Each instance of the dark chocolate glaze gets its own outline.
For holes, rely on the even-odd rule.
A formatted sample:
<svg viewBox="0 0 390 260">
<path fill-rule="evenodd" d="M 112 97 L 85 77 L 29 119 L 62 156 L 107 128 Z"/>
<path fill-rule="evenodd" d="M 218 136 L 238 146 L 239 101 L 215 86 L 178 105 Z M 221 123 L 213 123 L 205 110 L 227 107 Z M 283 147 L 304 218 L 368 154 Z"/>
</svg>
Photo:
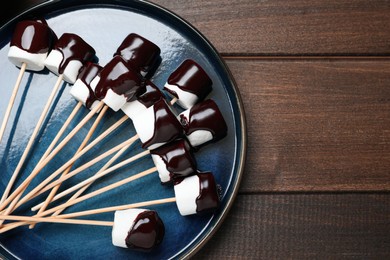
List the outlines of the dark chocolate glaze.
<svg viewBox="0 0 390 260">
<path fill-rule="evenodd" d="M 227 126 L 225 121 L 216 103 L 213 100 L 209 99 L 196 104 L 190 109 L 189 118 L 186 118 L 182 115 L 180 115 L 180 121 L 184 129 L 186 135 L 189 135 L 195 131 L 200 130 L 206 130 L 211 132 L 213 136 L 213 139 L 206 143 L 218 141 L 223 138 L 227 135 Z"/>
<path fill-rule="evenodd" d="M 183 135 L 183 129 L 179 121 L 174 114 L 170 109 L 168 105 L 163 98 L 155 103 L 153 107 L 155 116 L 155 123 L 154 121 L 155 127 L 153 136 L 149 140 L 142 144 L 142 148 L 146 148 L 153 144 L 160 143 L 167 143 L 177 139 Z"/>
<path fill-rule="evenodd" d="M 17 24 L 14 31 L 13 36 L 10 42 L 10 46 L 15 46 L 26 51 L 30 53 L 46 53 L 50 51 L 57 39 L 56 34 L 50 29 L 45 20 L 45 23 L 41 21 L 26 20 L 18 23 Z"/>
<path fill-rule="evenodd" d="M 88 88 L 89 92 L 89 95 L 86 101 L 86 102 L 85 106 L 90 109 L 92 105 L 97 99 L 94 92 L 90 86 L 90 84 L 93 79 L 99 72 L 102 68 L 103 67 L 95 63 L 89 62 L 87 62 L 86 66 L 84 66 L 78 76 L 78 79 L 82 81 Z"/>
<path fill-rule="evenodd" d="M 156 102 L 159 100 L 164 98 L 164 96 L 163 94 L 158 87 L 149 80 L 147 80 L 143 89 L 142 93 L 141 93 L 137 96 L 137 100 L 141 103 L 147 108 L 151 106 Z"/>
<path fill-rule="evenodd" d="M 88 61 L 92 61 L 96 53 L 93 47 L 86 42 L 79 36 L 75 34 L 69 33 L 64 33 L 58 40 L 55 45 L 54 49 L 61 52 L 63 56 L 63 59 L 59 67 L 58 71 L 61 75 L 71 60 L 79 60 L 83 65 Z"/>
<path fill-rule="evenodd" d="M 213 211 L 217 208 L 218 208 L 220 202 L 219 197 L 218 190 L 213 174 L 210 172 L 199 172 L 198 174 L 200 187 L 199 188 L 200 190 L 199 195 L 196 200 L 197 208 L 197 213 L 201 213 Z"/>
<path fill-rule="evenodd" d="M 154 43 L 135 33 L 131 33 L 126 37 L 118 48 L 114 55 L 120 55 L 128 64 L 130 66 L 140 73 L 142 72 L 147 73 L 154 67 L 159 59 L 161 51 L 159 47 Z"/>
<path fill-rule="evenodd" d="M 133 249 L 139 250 L 148 251 L 152 249 L 161 243 L 164 237 L 165 233 L 165 227 L 163 222 L 158 215 L 156 211 L 148 210 L 140 213 L 134 221 L 134 223 L 125 240 L 127 247 Z"/>
<path fill-rule="evenodd" d="M 179 139 L 164 145 L 156 149 L 150 151 L 151 154 L 160 156 L 164 162 L 168 171 L 170 172 L 170 181 L 172 181 L 176 178 L 189 176 L 197 173 L 197 165 L 189 144 L 187 140 L 183 139 Z"/>
<path fill-rule="evenodd" d="M 171 85 L 175 85 L 182 90 L 196 95 L 199 99 L 199 101 L 203 100 L 212 90 L 212 81 L 208 75 L 201 66 L 191 59 L 187 59 L 170 75 L 167 82 Z M 164 87 L 164 90 L 177 98 L 178 98 L 177 93 L 168 89 Z"/>
<path fill-rule="evenodd" d="M 114 92 L 119 95 L 124 95 L 127 101 L 135 100 L 136 96 L 142 89 L 144 85 L 144 82 L 140 74 L 139 74 L 129 67 L 127 65 L 123 59 L 119 56 L 115 56 L 109 63 L 107 63 L 99 73 L 100 79 L 95 89 L 95 94 L 98 99 L 103 99 L 106 95 L 108 90 L 110 89 Z"/>
</svg>

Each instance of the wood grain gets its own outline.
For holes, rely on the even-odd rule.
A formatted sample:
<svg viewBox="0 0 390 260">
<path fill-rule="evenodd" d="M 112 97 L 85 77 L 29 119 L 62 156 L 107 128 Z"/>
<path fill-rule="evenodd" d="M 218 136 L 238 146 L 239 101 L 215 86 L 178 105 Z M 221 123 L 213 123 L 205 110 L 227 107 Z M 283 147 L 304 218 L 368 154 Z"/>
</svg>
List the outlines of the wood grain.
<svg viewBox="0 0 390 260">
<path fill-rule="evenodd" d="M 324 54 L 331 55 L 337 54 L 348 55 L 381 55 L 390 53 L 390 35 L 388 27 L 390 23 L 390 4 L 387 0 L 364 1 L 342 0 L 326 0 L 314 1 L 300 0 L 296 1 L 276 0 L 259 1 L 247 0 L 232 1 L 226 0 L 211 1 L 205 0 L 196 1 L 188 0 L 153 0 L 153 2 L 160 4 L 181 16 L 202 32 L 215 46 L 222 54 L 269 55 L 320 55 Z"/>
<path fill-rule="evenodd" d="M 193 259 L 347 259 L 388 259 L 390 252 L 390 194 L 334 194 L 296 195 L 264 195 L 238 196 L 235 203 L 226 220 L 215 234 Z"/>
<path fill-rule="evenodd" d="M 364 62 L 337 60 L 299 60 L 295 61 L 277 60 L 230 60 L 228 65 L 239 87 L 245 107 L 248 127 L 248 155 L 245 174 L 241 187 L 241 192 L 320 191 L 347 191 L 390 190 L 390 76 L 390 61 L 362 61 Z"/>
</svg>

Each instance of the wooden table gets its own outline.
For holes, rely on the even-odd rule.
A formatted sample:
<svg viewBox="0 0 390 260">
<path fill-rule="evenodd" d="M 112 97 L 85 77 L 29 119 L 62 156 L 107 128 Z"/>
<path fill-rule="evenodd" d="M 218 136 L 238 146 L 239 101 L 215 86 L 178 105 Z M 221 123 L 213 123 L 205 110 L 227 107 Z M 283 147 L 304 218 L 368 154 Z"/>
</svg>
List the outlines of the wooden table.
<svg viewBox="0 0 390 260">
<path fill-rule="evenodd" d="M 211 1 L 201 0 L 152 0 L 184 18 L 205 35 L 222 55 L 233 74 L 244 102 L 248 128 L 248 153 L 244 177 L 234 204 L 222 226 L 194 258 L 199 259 L 267 259 L 338 258 L 381 259 L 390 258 L 390 27 L 390 2 L 385 0 L 366 1 L 286 0 L 259 1 L 241 0 L 236 1 L 220 0 Z M 9 18 L 13 12 L 25 9 L 41 1 L 35 0 L 16 0 L 10 2 L 11 8 L 1 10 L 0 18 L 2 22 Z"/>
</svg>

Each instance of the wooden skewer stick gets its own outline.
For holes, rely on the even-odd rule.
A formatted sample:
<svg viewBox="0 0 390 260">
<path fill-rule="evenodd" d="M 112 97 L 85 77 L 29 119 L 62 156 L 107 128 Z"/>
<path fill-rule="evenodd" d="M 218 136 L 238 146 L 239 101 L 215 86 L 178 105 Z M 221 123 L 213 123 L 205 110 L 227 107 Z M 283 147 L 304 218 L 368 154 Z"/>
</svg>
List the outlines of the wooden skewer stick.
<svg viewBox="0 0 390 260">
<path fill-rule="evenodd" d="M 12 202 L 13 205 L 15 205 L 22 195 L 22 194 L 35 176 L 39 173 L 46 164 L 50 162 L 50 161 L 65 145 L 81 128 L 85 124 L 86 124 L 88 120 L 94 116 L 95 114 L 105 103 L 102 102 L 87 114 L 83 119 L 62 141 L 39 165 L 37 165 L 27 178 L 24 181 L 4 202 L 0 205 L 0 210 L 3 210 L 6 206 Z M 66 166 L 61 171 L 65 170 L 66 168 L 88 150 L 86 150 L 87 147 L 91 148 L 92 143 L 95 145 L 97 142 L 93 142 L 79 153 L 78 156 L 73 157 L 74 161 L 70 160 Z M 123 122 L 123 120 L 119 120 L 118 122 Z M 10 205 L 9 209 L 12 206 Z M 95 141 L 99 139 L 97 138 Z"/>
<path fill-rule="evenodd" d="M 89 225 L 108 226 L 113 226 L 115 222 L 109 221 L 100 221 L 90 220 L 70 219 L 65 219 L 45 217 L 44 218 L 40 217 L 17 216 L 14 215 L 0 215 L 0 218 L 2 221 L 7 220 L 25 221 L 34 222 L 47 222 L 54 223 L 75 224 Z"/>
<path fill-rule="evenodd" d="M 9 194 L 12 187 L 18 176 L 31 149 L 33 145 L 46 116 L 62 82 L 64 76 L 60 75 L 57 80 L 57 81 L 45 106 L 32 134 L 26 147 L 12 176 L 11 177 L 3 194 L 1 202 L 2 202 L 6 199 Z M 1 220 L 0 223 L 1 225 Z"/>
<path fill-rule="evenodd" d="M 61 198 L 70 193 L 91 184 L 96 180 L 122 167 L 140 158 L 149 154 L 150 154 L 150 150 L 144 150 L 146 151 L 140 153 L 125 160 L 109 168 L 100 171 L 94 175 L 85 180 L 70 188 L 58 194 L 58 195 L 57 199 Z M 48 190 L 54 186 L 65 181 L 66 181 L 68 176 L 64 176 L 64 177 L 58 179 L 50 184 L 40 191 L 40 193 L 42 193 Z M 32 208 L 33 212 L 41 208 L 43 204 L 42 202 L 41 204 L 37 205 Z"/>
<path fill-rule="evenodd" d="M 43 182 L 26 196 L 25 195 L 24 201 L 26 201 L 30 199 L 34 196 L 34 197 L 36 196 L 35 193 L 37 193 L 39 191 L 49 182 L 57 175 L 53 174 L 54 175 L 56 175 L 52 178 L 53 177 L 50 177 Z M 173 98 L 170 102 L 171 105 L 175 104 L 177 100 L 177 98 Z M 129 117 L 125 116 L 121 119 L 123 120 L 127 120 L 128 118 Z M 133 136 L 135 137 L 130 138 L 130 139 L 134 138 L 138 138 L 138 135 Z M 98 139 L 102 136 L 99 136 L 99 137 L 95 139 Z M 0 210 L 2 210 L 1 207 Z"/>
<path fill-rule="evenodd" d="M 62 172 L 72 163 L 82 155 L 80 153 L 84 153 L 91 148 L 89 146 L 93 146 L 93 142 L 84 149 L 78 154 L 47 178 L 43 181 L 35 188 L 31 191 L 24 197 L 20 200 L 17 206 L 19 206 L 23 204 L 29 200 L 43 193 L 41 189 L 45 189 L 46 192 L 49 189 L 47 185 L 58 175 Z M 63 179 L 68 179 L 88 168 L 110 155 L 127 145 L 134 142 L 138 137 L 136 136 L 102 154 L 90 161 L 64 176 Z M 59 185 L 59 182 L 55 183 Z M 54 188 L 51 185 L 50 188 Z"/>
<path fill-rule="evenodd" d="M 134 208 L 139 208 L 169 203 L 176 202 L 176 198 L 164 198 L 166 199 L 153 200 L 144 202 L 140 202 L 131 204 L 116 206 L 109 207 L 97 209 L 83 211 L 72 213 L 54 216 L 50 218 L 57 219 L 67 219 L 77 217 L 97 214 L 115 211 L 120 210 L 124 210 Z M 0 228 L 0 234 L 10 230 L 20 226 L 30 224 L 31 222 L 20 219 L 20 222 L 12 223 L 5 224 L 1 230 Z M 44 212 L 39 215 L 41 218 L 48 219 L 48 217 L 43 217 L 49 214 Z"/>
<path fill-rule="evenodd" d="M 0 143 L 4 134 L 7 123 L 13 106 L 22 80 L 24 74 L 27 66 L 27 63 L 22 63 L 22 65 L 20 69 L 20 71 L 13 89 L 13 91 L 8 104 L 5 115 L 4 116 L 0 130 Z"/>
<path fill-rule="evenodd" d="M 84 186 L 85 181 L 66 190 L 62 192 L 55 197 L 54 200 L 57 200 L 72 192 L 77 189 L 80 189 L 67 201 L 71 201 L 79 197 L 94 181 L 95 180 L 90 180 Z M 129 146 L 123 148 L 104 166 L 95 174 L 101 176 L 97 178 L 99 178 L 104 176 L 105 175 L 118 168 L 133 161 L 132 157 L 130 159 L 125 161 L 118 165 L 116 165 L 120 167 L 107 171 L 105 171 L 124 151 L 128 149 Z M 150 152 L 143 152 L 138 155 L 134 156 L 134 158 L 139 158 L 144 156 Z M 35 211 L 42 208 L 42 203 L 32 208 L 33 211 Z M 56 216 L 60 214 L 64 209 L 54 212 L 53 216 Z M 175 104 L 177 100 L 177 98 L 173 98 L 170 102 L 171 105 Z M 46 189 L 45 188 L 42 192 L 46 191 Z M 103 175 L 100 174 L 104 171 Z"/>
<path fill-rule="evenodd" d="M 98 125 L 109 108 L 106 105 L 100 112 L 83 141 L 76 152 L 76 154 L 80 152 L 87 144 L 95 131 Z M 43 206 L 40 209 L 38 213 L 40 213 L 44 211 L 52 200 L 53 198 L 56 194 L 61 184 L 56 185 L 58 186 L 53 187 L 46 199 Z M 70 171 L 74 163 L 72 163 L 62 174 L 62 176 L 66 176 Z M 36 225 L 34 224 L 33 224 L 28 227 L 31 229 Z"/>
</svg>

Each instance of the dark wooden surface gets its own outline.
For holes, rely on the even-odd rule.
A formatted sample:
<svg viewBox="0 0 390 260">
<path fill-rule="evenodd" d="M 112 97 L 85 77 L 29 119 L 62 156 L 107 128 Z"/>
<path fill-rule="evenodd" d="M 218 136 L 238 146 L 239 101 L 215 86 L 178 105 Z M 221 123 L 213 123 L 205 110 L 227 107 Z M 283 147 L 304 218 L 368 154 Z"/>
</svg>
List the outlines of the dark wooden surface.
<svg viewBox="0 0 390 260">
<path fill-rule="evenodd" d="M 347 258 L 370 259 L 390 259 L 390 22 L 390 1 L 306 0 L 239 1 L 219 0 L 212 1 L 174 0 L 153 0 L 153 2 L 169 9 L 188 21 L 207 37 L 225 59 L 236 80 L 244 102 L 248 126 L 248 154 L 245 172 L 237 198 L 225 221 L 206 245 L 196 255 L 193 259 L 336 259 Z M 19 11 L 40 1 L 34 0 L 11 1 L 10 11 Z M 7 20 L 11 12 L 2 9 L 0 15 L 0 22 Z"/>
</svg>

